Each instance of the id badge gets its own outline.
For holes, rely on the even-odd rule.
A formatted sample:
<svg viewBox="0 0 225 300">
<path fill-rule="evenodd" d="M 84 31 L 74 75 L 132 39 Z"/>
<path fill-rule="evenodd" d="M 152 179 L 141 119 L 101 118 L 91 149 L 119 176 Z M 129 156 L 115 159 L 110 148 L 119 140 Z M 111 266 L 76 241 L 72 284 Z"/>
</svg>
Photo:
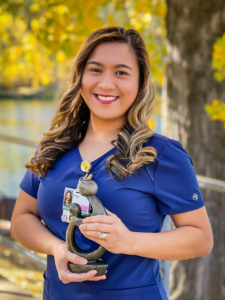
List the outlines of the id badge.
<svg viewBox="0 0 225 300">
<path fill-rule="evenodd" d="M 78 188 L 74 189 L 66 187 L 64 191 L 63 204 L 62 209 L 62 213 L 61 220 L 64 222 L 68 222 L 69 224 L 71 217 L 71 213 L 70 215 L 69 208 L 70 204 L 75 203 L 79 204 L 81 208 L 81 214 L 84 215 L 89 214 L 90 212 L 90 204 L 87 198 L 79 193 Z"/>
</svg>

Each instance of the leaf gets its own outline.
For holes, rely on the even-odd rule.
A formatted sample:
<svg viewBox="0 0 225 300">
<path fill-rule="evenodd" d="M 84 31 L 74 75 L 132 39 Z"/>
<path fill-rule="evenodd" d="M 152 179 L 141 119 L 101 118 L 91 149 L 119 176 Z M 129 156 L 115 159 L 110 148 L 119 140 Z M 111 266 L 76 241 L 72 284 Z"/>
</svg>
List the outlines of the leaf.
<svg viewBox="0 0 225 300">
<path fill-rule="evenodd" d="M 215 44 L 213 45 L 212 60 L 212 67 L 214 71 L 215 69 L 214 75 L 218 82 L 222 82 L 225 78 L 225 32 L 221 38 L 217 38 Z"/>
<path fill-rule="evenodd" d="M 210 116 L 212 121 L 219 121 L 224 122 L 224 130 L 225 128 L 225 102 L 222 101 L 217 99 L 214 99 L 212 103 L 213 104 L 206 104 L 204 108 L 205 108 L 206 113 Z"/>
</svg>

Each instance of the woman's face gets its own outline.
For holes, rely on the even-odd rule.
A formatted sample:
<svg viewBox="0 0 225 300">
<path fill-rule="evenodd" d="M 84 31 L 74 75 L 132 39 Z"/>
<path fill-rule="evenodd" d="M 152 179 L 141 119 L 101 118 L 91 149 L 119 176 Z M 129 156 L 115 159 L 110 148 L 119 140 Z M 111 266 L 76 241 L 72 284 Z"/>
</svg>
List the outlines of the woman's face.
<svg viewBox="0 0 225 300">
<path fill-rule="evenodd" d="M 70 199 L 70 193 L 67 193 L 66 196 L 66 201 L 68 202 Z"/>
<path fill-rule="evenodd" d="M 81 87 L 81 95 L 92 113 L 99 118 L 107 120 L 110 119 L 124 118 L 128 110 L 135 100 L 138 93 L 139 70 L 136 55 L 129 45 L 116 42 L 103 42 L 94 48 L 87 61 L 82 78 Z M 98 100 L 98 95 L 107 97 L 107 99 Z M 116 100 L 111 102 L 109 96 L 113 97 L 116 96 Z"/>
</svg>

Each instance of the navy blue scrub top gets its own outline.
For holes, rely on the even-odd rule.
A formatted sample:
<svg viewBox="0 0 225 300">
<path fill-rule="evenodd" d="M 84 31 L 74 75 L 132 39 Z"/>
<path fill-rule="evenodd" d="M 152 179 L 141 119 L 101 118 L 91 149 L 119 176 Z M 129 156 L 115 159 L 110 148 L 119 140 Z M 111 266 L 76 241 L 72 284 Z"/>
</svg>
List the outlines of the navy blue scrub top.
<svg viewBox="0 0 225 300">
<path fill-rule="evenodd" d="M 93 178 L 98 184 L 97 196 L 106 208 L 118 216 L 129 230 L 136 232 L 160 232 L 166 215 L 178 214 L 194 210 L 204 206 L 202 197 L 196 177 L 191 158 L 179 142 L 155 133 L 143 147 L 152 146 L 158 151 L 156 161 L 141 168 L 139 172 L 119 182 L 115 182 L 107 171 L 105 166 L 106 160 L 112 153 L 117 151 L 116 146 L 97 159 L 92 162 L 92 170 Z M 53 300 L 62 299 L 67 300 L 76 299 L 83 300 L 90 299 L 95 300 L 99 299 L 142 300 L 164 300 L 168 299 L 160 277 L 158 260 L 134 255 L 116 254 L 106 251 L 102 259 L 108 263 L 108 271 L 106 280 L 95 281 L 74 282 L 67 284 L 62 283 L 59 279 L 53 256 L 47 255 L 47 267 L 44 276 L 44 300 Z M 79 151 L 79 147 L 68 150 L 61 158 L 56 161 L 52 169 L 46 173 L 46 177 L 44 178 L 27 170 L 25 175 L 20 185 L 21 189 L 31 196 L 37 199 L 38 211 L 46 226 L 54 235 L 65 241 L 68 223 L 61 221 L 63 196 L 65 187 L 76 188 L 79 178 L 85 174 L 79 169 L 82 161 Z M 83 236 L 78 227 L 75 234 L 76 241 L 79 247 L 88 251 L 97 248 L 97 244 Z"/>
</svg>

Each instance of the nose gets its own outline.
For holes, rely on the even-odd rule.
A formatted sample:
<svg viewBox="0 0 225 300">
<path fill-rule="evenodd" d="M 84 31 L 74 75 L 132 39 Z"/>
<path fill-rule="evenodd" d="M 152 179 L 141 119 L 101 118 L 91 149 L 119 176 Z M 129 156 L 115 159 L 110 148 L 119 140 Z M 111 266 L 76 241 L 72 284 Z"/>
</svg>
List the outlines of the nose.
<svg viewBox="0 0 225 300">
<path fill-rule="evenodd" d="M 101 88 L 101 89 L 106 91 L 115 89 L 116 86 L 112 77 L 113 76 L 108 75 L 104 75 L 106 76 L 102 76 L 100 82 L 98 83 L 98 87 Z"/>
</svg>

